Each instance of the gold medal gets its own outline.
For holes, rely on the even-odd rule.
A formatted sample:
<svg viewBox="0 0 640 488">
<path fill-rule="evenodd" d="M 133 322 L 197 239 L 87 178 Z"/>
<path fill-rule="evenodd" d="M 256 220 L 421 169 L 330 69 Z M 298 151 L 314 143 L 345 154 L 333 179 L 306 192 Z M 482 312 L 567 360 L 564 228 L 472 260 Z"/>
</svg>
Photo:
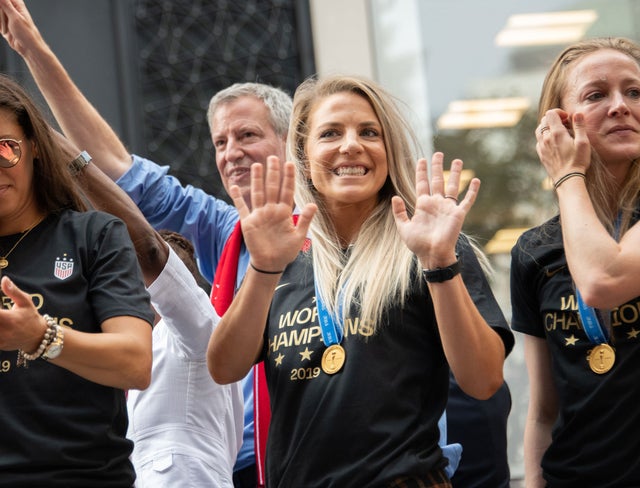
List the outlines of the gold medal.
<svg viewBox="0 0 640 488">
<path fill-rule="evenodd" d="M 587 357 L 591 370 L 598 374 L 604 374 L 611 370 L 615 361 L 615 352 L 613 348 L 605 343 L 596 345 L 593 349 L 591 349 Z"/>
<path fill-rule="evenodd" d="M 333 344 L 326 349 L 323 354 L 321 364 L 323 371 L 327 374 L 332 375 L 339 371 L 344 366 L 346 355 L 344 348 L 338 344 Z"/>
</svg>

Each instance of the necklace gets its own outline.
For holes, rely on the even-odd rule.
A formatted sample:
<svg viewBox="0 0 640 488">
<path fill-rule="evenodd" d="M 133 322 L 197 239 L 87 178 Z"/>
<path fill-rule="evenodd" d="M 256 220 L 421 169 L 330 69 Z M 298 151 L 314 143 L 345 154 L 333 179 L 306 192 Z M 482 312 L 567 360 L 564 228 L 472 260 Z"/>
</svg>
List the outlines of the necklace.
<svg viewBox="0 0 640 488">
<path fill-rule="evenodd" d="M 44 217 L 40 217 L 29 227 L 24 231 L 21 236 L 17 241 L 11 248 L 4 256 L 0 256 L 0 270 L 5 269 L 9 264 L 7 259 L 9 255 L 13 252 L 20 243 L 30 232 L 36 226 L 44 219 Z"/>
</svg>

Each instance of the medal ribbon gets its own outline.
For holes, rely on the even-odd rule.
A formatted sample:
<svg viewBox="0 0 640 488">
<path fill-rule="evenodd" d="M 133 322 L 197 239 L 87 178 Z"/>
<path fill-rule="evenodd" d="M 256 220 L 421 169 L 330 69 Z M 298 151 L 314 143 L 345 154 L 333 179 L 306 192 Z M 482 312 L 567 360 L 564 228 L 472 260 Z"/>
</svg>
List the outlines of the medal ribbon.
<svg viewBox="0 0 640 488">
<path fill-rule="evenodd" d="M 592 343 L 599 344 L 606 343 L 608 340 L 607 330 L 602 327 L 598 311 L 592 307 L 587 306 L 581 296 L 578 290 L 576 288 L 575 292 L 578 308 L 579 315 L 583 325 L 584 332 Z"/>
<path fill-rule="evenodd" d="M 326 306 L 322 301 L 320 295 L 316 280 L 314 280 L 314 284 L 316 299 L 316 303 L 323 340 L 326 346 L 328 347 L 334 344 L 340 344 L 343 337 L 343 330 L 338 317 L 330 313 Z"/>
</svg>

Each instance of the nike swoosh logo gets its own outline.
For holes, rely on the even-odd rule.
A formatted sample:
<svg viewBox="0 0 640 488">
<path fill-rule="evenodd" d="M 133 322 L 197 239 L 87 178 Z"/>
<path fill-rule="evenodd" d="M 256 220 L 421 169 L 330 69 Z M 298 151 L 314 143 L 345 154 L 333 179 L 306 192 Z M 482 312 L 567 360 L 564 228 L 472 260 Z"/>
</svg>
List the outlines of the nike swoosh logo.
<svg viewBox="0 0 640 488">
<path fill-rule="evenodd" d="M 566 268 L 566 265 L 564 265 L 552 270 L 550 269 L 546 269 L 545 272 L 546 277 L 550 278 L 565 268 Z"/>
<path fill-rule="evenodd" d="M 279 290 L 279 289 L 289 285 L 291 283 L 286 283 L 282 284 L 279 284 L 275 289 L 275 291 Z"/>
</svg>

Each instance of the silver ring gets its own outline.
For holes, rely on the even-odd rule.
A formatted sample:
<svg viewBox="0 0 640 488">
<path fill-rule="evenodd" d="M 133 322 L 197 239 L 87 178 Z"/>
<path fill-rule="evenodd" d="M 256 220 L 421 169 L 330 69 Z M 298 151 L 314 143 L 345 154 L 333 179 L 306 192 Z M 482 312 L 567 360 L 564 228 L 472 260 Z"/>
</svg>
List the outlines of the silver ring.
<svg viewBox="0 0 640 488">
<path fill-rule="evenodd" d="M 451 199 L 455 201 L 457 205 L 458 202 L 458 199 L 455 197 L 451 195 L 444 195 L 444 198 Z"/>
<path fill-rule="evenodd" d="M 550 130 L 549 126 L 542 126 L 540 130 L 540 134 L 543 135 L 545 131 L 546 131 Z"/>
</svg>

